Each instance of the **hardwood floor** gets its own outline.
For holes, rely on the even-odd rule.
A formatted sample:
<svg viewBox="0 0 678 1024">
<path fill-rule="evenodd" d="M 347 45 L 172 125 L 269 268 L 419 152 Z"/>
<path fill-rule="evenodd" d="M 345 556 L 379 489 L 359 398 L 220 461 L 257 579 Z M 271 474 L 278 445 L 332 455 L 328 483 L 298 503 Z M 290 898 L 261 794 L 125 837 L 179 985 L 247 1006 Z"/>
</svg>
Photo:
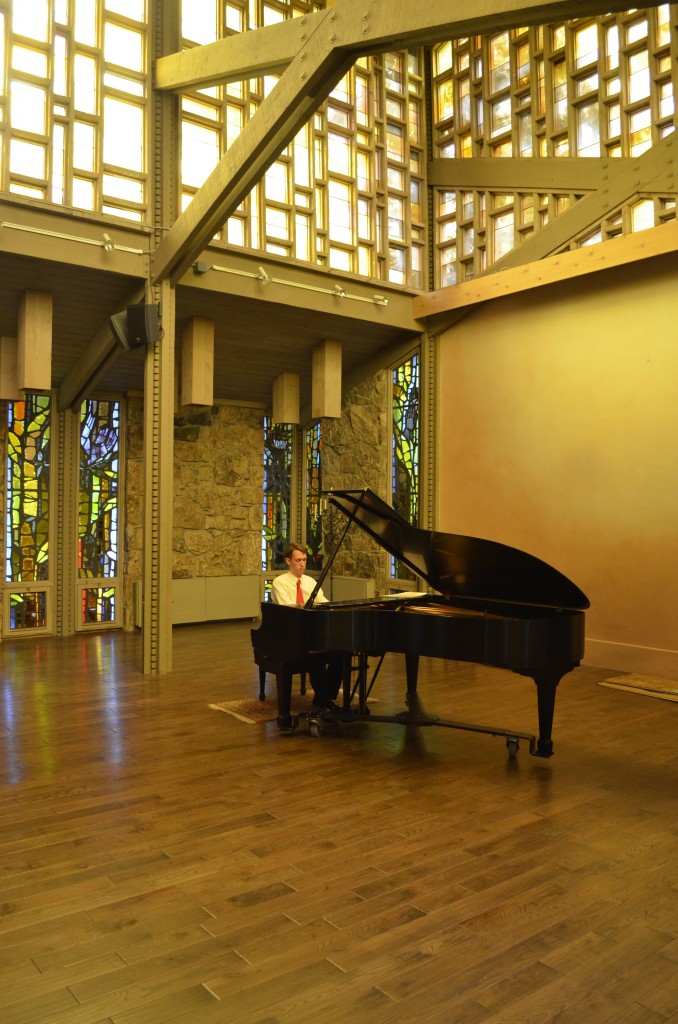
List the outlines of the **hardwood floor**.
<svg viewBox="0 0 678 1024">
<path fill-rule="evenodd" d="M 359 725 L 314 739 L 305 729 L 283 736 L 274 724 L 247 725 L 207 705 L 258 693 L 247 622 L 175 628 L 173 673 L 159 679 L 141 676 L 138 634 L 101 634 L 64 640 L 14 641 L 0 644 L 2 711 L 0 815 L 0 1003 L 2 1024 L 347 1024 L 543 1024 L 655 1024 L 678 1021 L 678 705 L 597 686 L 610 672 L 585 667 L 565 677 L 558 690 L 552 760 L 533 759 L 525 748 L 509 762 L 503 739 L 437 728 L 410 730 L 394 724 Z M 506 672 L 423 659 L 419 688 L 428 709 L 458 719 L 536 730 L 536 692 L 531 681 Z M 404 671 L 399 658 L 389 657 L 375 694 L 389 711 L 402 706 Z"/>
</svg>

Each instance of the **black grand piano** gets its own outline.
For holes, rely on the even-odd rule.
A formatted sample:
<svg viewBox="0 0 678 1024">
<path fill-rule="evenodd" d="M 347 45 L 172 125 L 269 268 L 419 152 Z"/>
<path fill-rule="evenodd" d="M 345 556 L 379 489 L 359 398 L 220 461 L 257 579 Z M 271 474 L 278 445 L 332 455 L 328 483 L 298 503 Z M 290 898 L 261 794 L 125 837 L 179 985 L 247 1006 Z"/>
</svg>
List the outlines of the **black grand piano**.
<svg viewBox="0 0 678 1024">
<path fill-rule="evenodd" d="M 327 721 L 399 722 L 405 725 L 437 725 L 505 736 L 510 758 L 515 756 L 521 739 L 528 741 L 532 755 L 547 758 L 554 752 L 551 736 L 557 686 L 563 675 L 578 666 L 584 650 L 584 611 L 589 605 L 588 599 L 570 580 L 542 560 L 520 550 L 488 540 L 415 528 L 371 490 L 327 491 L 328 502 L 347 517 L 345 530 L 305 607 L 294 607 L 263 603 L 261 626 L 251 631 L 255 661 L 262 671 L 276 673 L 279 728 L 294 731 L 301 716 L 291 714 L 291 677 L 310 652 L 340 653 L 344 660 L 343 707 L 337 712 L 306 714 L 312 731 L 320 732 Z M 448 721 L 426 712 L 417 691 L 418 658 L 422 655 L 509 669 L 533 679 L 537 688 L 539 736 L 499 727 Z M 351 524 L 355 524 L 423 580 L 437 593 L 392 596 L 364 601 L 314 604 L 315 597 Z M 406 710 L 394 715 L 371 714 L 367 701 L 374 679 L 368 683 L 368 659 L 381 659 L 387 651 L 405 654 L 407 686 Z M 357 683 L 350 671 L 357 665 Z"/>
</svg>

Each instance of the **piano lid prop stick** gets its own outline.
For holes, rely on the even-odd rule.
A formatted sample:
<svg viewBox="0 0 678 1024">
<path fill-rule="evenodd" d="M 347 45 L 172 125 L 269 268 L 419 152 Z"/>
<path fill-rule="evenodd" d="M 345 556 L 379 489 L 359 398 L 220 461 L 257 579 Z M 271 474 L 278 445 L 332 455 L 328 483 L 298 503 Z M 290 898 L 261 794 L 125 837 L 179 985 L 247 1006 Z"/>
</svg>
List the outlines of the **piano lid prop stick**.
<svg viewBox="0 0 678 1024">
<path fill-rule="evenodd" d="M 323 569 L 310 596 L 307 601 L 305 607 L 312 608 L 314 604 L 315 597 L 321 588 L 322 584 L 326 577 L 340 548 L 347 533 L 355 518 L 356 513 L 354 512 L 349 515 L 348 521 L 335 548 L 326 565 Z"/>
</svg>

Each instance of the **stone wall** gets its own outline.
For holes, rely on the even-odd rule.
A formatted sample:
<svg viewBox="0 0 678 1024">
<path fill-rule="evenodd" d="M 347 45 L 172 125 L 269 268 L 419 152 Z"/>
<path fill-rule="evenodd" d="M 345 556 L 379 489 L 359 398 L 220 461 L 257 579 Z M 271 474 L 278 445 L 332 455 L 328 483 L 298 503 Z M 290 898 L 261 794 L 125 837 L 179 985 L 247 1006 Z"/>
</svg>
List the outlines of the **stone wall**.
<svg viewBox="0 0 678 1024">
<path fill-rule="evenodd" d="M 324 420 L 322 426 L 323 487 L 327 489 L 337 488 L 358 490 L 368 487 L 385 499 L 389 493 L 391 419 L 387 404 L 388 392 L 387 371 L 381 371 L 347 393 L 344 398 L 341 418 Z M 352 526 L 343 541 L 332 570 L 335 574 L 375 579 L 376 593 L 384 592 L 387 583 L 388 555 L 358 527 Z M 330 552 L 347 521 L 341 514 L 328 509 L 324 516 L 325 549 Z"/>
<path fill-rule="evenodd" d="M 207 408 L 190 407 L 174 418 L 174 512 L 172 574 L 174 578 L 252 574 L 261 570 L 261 506 L 263 483 L 263 408 L 223 403 Z M 390 440 L 390 411 L 387 406 L 388 374 L 383 370 L 346 394 L 340 419 L 322 421 L 324 487 L 359 489 L 368 486 L 381 496 L 389 494 Z M 132 628 L 133 584 L 142 578 L 143 510 L 143 398 L 130 396 L 126 401 L 125 436 L 124 548 L 122 556 L 124 627 Z M 379 593 L 387 582 L 387 555 L 354 526 L 345 538 L 333 569 L 335 574 L 374 578 Z M 346 524 L 343 515 L 325 512 L 326 550 L 333 550 L 334 541 Z M 0 450 L 4 451 L 5 416 L 0 419 Z M 4 476 L 0 483 L 0 500 L 4 486 Z"/>
<path fill-rule="evenodd" d="M 208 408 L 189 407 L 174 419 L 174 475 L 173 578 L 240 575 L 258 573 L 261 568 L 261 499 L 263 484 L 263 409 L 229 404 L 219 404 Z M 132 583 L 142 576 L 143 502 L 143 407 L 141 399 L 129 399 L 127 409 L 124 577 L 125 581 L 125 608 L 131 608 Z"/>
</svg>

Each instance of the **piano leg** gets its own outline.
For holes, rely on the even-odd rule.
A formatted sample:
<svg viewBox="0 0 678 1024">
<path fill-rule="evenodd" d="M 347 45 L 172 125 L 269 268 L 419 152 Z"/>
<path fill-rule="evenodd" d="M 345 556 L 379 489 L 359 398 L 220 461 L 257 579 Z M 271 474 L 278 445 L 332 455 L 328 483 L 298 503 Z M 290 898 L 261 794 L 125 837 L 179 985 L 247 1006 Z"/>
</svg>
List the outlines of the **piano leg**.
<svg viewBox="0 0 678 1024">
<path fill-rule="evenodd" d="M 342 652 L 341 659 L 341 678 L 339 694 L 341 695 L 341 705 L 344 710 L 349 710 L 351 702 L 352 676 L 352 668 L 353 656 L 352 652 Z"/>
<path fill-rule="evenodd" d="M 562 674 L 546 673 L 534 677 L 538 694 L 538 706 L 539 736 L 535 756 L 547 758 L 553 755 L 553 744 L 551 738 L 557 687 Z"/>
<path fill-rule="evenodd" d="M 288 667 L 284 667 L 276 672 L 276 680 L 278 711 L 277 722 L 279 729 L 286 731 L 292 731 L 294 727 L 291 712 L 292 671 Z"/>
<path fill-rule="evenodd" d="M 397 721 L 407 724 L 429 724 L 439 721 L 439 716 L 426 712 L 417 690 L 419 655 L 410 653 L 405 653 L 407 686 L 406 699 L 407 711 L 395 716 Z"/>
</svg>

